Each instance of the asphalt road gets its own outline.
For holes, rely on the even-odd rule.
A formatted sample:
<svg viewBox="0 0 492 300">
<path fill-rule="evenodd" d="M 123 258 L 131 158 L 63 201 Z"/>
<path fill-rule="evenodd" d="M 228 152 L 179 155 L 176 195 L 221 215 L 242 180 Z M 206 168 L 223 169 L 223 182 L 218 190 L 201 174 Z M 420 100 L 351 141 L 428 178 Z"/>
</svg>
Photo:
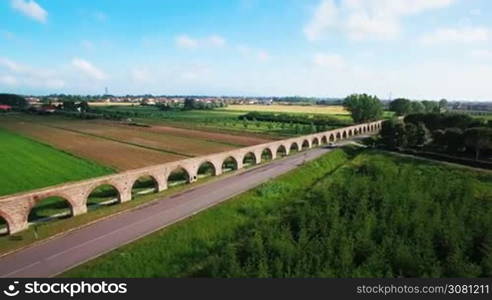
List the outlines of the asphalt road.
<svg viewBox="0 0 492 300">
<path fill-rule="evenodd" d="M 180 220 L 191 216 L 207 208 L 220 203 L 236 195 L 251 189 L 260 184 L 296 168 L 299 164 L 316 158 L 331 150 L 324 148 L 318 148 L 300 153 L 272 163 L 239 173 L 235 175 L 193 188 L 183 192 L 142 206 L 133 210 L 113 216 L 47 241 L 5 256 L 0 258 L 0 277 L 51 277 L 94 258 L 176 222 Z"/>
</svg>

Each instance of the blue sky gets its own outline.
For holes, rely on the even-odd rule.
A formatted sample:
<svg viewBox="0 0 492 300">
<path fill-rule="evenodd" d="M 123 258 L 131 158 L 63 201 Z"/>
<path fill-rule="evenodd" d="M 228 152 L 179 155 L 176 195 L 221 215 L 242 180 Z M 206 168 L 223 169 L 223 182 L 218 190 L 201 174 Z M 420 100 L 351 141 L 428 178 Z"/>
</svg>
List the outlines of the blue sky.
<svg viewBox="0 0 492 300">
<path fill-rule="evenodd" d="M 492 100 L 492 1 L 485 0 L 192 0 L 0 0 L 0 91 L 27 94 L 69 93 L 82 94 L 102 94 L 106 86 L 112 94 L 187 94 L 272 96 L 291 95 L 330 97 L 342 97 L 354 92 L 367 92 L 386 99 L 389 95 L 422 99 Z"/>
</svg>

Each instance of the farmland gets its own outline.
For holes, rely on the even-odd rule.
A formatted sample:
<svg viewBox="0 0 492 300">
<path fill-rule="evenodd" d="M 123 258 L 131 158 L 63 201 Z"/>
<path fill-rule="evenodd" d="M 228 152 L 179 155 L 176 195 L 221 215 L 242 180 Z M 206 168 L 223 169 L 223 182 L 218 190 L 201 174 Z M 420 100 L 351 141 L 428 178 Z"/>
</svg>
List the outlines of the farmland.
<svg viewBox="0 0 492 300">
<path fill-rule="evenodd" d="M 293 113 L 316 114 L 321 114 L 336 115 L 342 117 L 350 118 L 350 113 L 343 108 L 343 106 L 332 106 L 310 105 L 277 105 L 229 105 L 222 110 L 237 112 L 249 112 L 253 111 L 262 112 L 287 113 Z"/>
<path fill-rule="evenodd" d="M 234 149 L 238 147 L 247 146 L 267 142 L 267 138 L 252 137 L 241 135 L 235 136 L 222 133 L 212 133 L 162 126 L 143 127 L 126 125 L 118 122 L 99 120 L 77 120 L 54 116 L 42 116 L 17 115 L 2 119 L 0 126 L 25 135 L 81 157 L 89 159 L 118 170 L 126 170 L 198 156 Z"/>
<path fill-rule="evenodd" d="M 35 189 L 70 181 L 80 180 L 112 173 L 112 169 L 74 156 L 8 131 L 0 129 L 0 138 L 1 142 L 0 153 L 0 176 L 1 180 L 0 189 L 0 195 L 5 195 L 23 191 Z"/>
<path fill-rule="evenodd" d="M 205 130 L 211 132 L 227 133 L 237 135 L 273 139 L 295 136 L 312 133 L 313 129 L 310 124 L 293 122 L 276 122 L 270 121 L 248 120 L 239 118 L 246 113 L 254 106 L 246 105 L 241 105 L 237 108 L 244 108 L 244 110 L 237 110 L 225 108 L 210 110 L 202 110 L 182 111 L 178 110 L 170 111 L 162 111 L 158 108 L 154 106 L 108 106 L 94 107 L 92 110 L 97 113 L 123 118 L 130 118 L 147 124 L 169 126 L 195 130 Z M 308 120 L 314 116 L 322 116 L 329 117 L 333 122 L 329 128 L 352 125 L 351 117 L 345 113 L 341 107 L 332 108 L 330 113 L 326 108 L 322 114 L 316 112 L 312 114 L 313 109 L 308 106 L 287 106 L 279 106 L 287 112 L 279 112 L 286 115 L 288 110 L 293 111 L 288 114 Z M 265 109 L 266 106 L 258 105 L 259 109 Z"/>
</svg>

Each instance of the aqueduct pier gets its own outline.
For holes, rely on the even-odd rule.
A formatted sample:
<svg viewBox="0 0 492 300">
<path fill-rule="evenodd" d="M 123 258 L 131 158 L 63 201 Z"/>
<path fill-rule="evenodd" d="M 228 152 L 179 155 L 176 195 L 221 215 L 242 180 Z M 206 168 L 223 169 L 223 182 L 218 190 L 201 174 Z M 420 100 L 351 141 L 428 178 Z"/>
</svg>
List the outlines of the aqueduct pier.
<svg viewBox="0 0 492 300">
<path fill-rule="evenodd" d="M 223 166 L 226 161 L 233 161 L 236 169 L 243 169 L 245 156 L 253 156 L 255 165 L 261 163 L 263 153 L 268 151 L 270 158 L 274 159 L 281 155 L 287 155 L 293 150 L 300 151 L 331 142 L 342 140 L 363 134 L 373 134 L 379 132 L 383 121 L 376 121 L 308 135 L 251 146 L 229 151 L 142 168 L 132 170 L 116 174 L 75 182 L 68 183 L 16 194 L 0 197 L 0 217 L 5 220 L 9 235 L 28 229 L 28 217 L 32 209 L 40 202 L 49 197 L 59 197 L 64 199 L 70 204 L 72 216 L 76 216 L 87 212 L 87 200 L 92 191 L 103 185 L 109 185 L 115 188 L 118 193 L 118 202 L 126 202 L 132 200 L 132 189 L 135 183 L 142 177 L 152 177 L 156 184 L 157 191 L 167 190 L 169 175 L 176 170 L 185 170 L 189 184 L 198 180 L 198 169 L 205 164 L 213 166 L 213 175 L 217 176 L 223 173 Z"/>
</svg>

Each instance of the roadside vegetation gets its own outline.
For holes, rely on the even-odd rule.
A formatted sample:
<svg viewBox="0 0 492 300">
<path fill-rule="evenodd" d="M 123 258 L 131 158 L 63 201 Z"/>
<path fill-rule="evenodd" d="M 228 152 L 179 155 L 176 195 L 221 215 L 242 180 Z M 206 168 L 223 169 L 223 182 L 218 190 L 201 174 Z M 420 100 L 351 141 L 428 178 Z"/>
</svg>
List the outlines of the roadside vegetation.
<svg viewBox="0 0 492 300">
<path fill-rule="evenodd" d="M 337 150 L 225 203 L 112 252 L 66 273 L 65 276 L 88 277 L 401 277 L 491 277 L 492 271 L 492 175 L 415 160 L 398 158 L 375 151 L 366 151 L 351 160 L 353 153 Z"/>
<path fill-rule="evenodd" d="M 124 277 L 178 277 L 189 276 L 202 266 L 202 260 L 210 255 L 216 248 L 220 246 L 222 241 L 233 237 L 239 229 L 265 217 L 297 199 L 310 189 L 310 186 L 343 164 L 350 158 L 351 154 L 341 150 L 336 150 L 321 158 L 282 176 L 275 180 L 243 194 L 235 197 L 220 205 L 204 211 L 197 215 L 126 246 L 120 248 L 71 271 L 67 272 L 64 276 L 71 277 L 103 277 L 107 276 Z"/>
</svg>

